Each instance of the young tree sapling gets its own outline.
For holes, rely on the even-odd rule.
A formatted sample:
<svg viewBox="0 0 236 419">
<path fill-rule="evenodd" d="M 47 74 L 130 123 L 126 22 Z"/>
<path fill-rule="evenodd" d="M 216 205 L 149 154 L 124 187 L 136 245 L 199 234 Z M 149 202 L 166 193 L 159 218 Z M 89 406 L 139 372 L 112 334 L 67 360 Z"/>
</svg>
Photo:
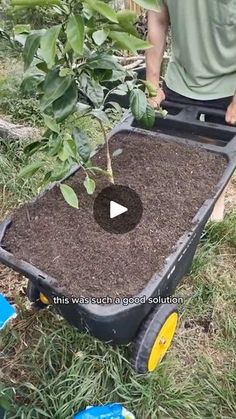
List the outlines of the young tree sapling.
<svg viewBox="0 0 236 419">
<path fill-rule="evenodd" d="M 31 7 L 38 4 L 53 8 L 54 13 L 61 15 L 61 23 L 51 27 L 31 32 L 26 38 L 23 51 L 24 67 L 26 74 L 24 82 L 25 87 L 34 80 L 37 86 L 37 91 L 40 101 L 41 112 L 45 122 L 46 130 L 41 140 L 30 144 L 25 147 L 25 151 L 30 157 L 39 150 L 43 158 L 39 161 L 35 161 L 22 169 L 20 176 L 31 176 L 43 167 L 45 159 L 49 157 L 55 160 L 55 167 L 47 172 L 43 181 L 44 185 L 50 182 L 63 180 L 75 164 L 79 164 L 85 174 L 84 186 L 89 194 L 94 193 L 96 186 L 94 176 L 97 172 L 107 176 L 110 182 L 114 184 L 114 178 L 107 134 L 104 124 L 109 122 L 107 107 L 111 91 L 109 85 L 116 86 L 111 89 L 117 94 L 128 94 L 130 98 L 130 108 L 136 119 L 147 128 L 153 125 L 155 118 L 155 111 L 148 103 L 148 95 L 157 94 L 149 83 L 137 79 L 134 73 L 128 73 L 118 62 L 116 55 L 124 50 L 134 53 L 141 49 L 145 49 L 152 46 L 145 41 L 139 39 L 134 27 L 135 15 L 132 11 L 126 11 L 115 12 L 106 1 L 80 0 L 32 0 L 12 0 L 12 6 Z M 106 148 L 107 166 L 106 172 L 101 168 L 92 166 L 90 142 L 86 134 L 79 127 L 79 122 L 86 114 L 97 120 L 104 138 Z M 79 202 L 74 191 L 67 185 L 60 185 L 63 196 L 70 205 L 78 208 Z M 64 122 L 76 112 L 77 126 L 69 133 L 65 133 L 63 126 Z M 141 0 L 142 6 L 154 7 L 154 0 Z M 38 70 L 32 75 L 28 76 L 28 69 L 34 66 Z M 118 104 L 111 102 L 109 106 L 117 108 Z"/>
</svg>

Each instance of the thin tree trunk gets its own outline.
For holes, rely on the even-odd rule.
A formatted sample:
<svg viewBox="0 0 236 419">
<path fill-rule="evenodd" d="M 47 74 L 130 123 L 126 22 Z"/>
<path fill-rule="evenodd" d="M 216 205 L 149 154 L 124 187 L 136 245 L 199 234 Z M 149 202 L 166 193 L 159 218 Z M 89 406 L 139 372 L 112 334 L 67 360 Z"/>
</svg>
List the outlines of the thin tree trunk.
<svg viewBox="0 0 236 419">
<path fill-rule="evenodd" d="M 107 170 L 109 177 L 110 182 L 113 184 L 114 184 L 114 179 L 112 167 L 111 155 L 110 154 L 109 143 L 107 135 L 105 129 L 101 120 L 99 119 L 100 126 L 103 133 L 104 138 L 106 147 L 106 151 L 107 165 Z"/>
</svg>

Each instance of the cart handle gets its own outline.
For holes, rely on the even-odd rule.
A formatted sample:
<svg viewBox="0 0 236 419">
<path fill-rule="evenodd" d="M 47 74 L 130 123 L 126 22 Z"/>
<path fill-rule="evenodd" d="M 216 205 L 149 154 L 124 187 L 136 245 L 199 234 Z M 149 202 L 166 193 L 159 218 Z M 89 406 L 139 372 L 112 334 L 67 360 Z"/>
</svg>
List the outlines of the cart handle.
<svg viewBox="0 0 236 419">
<path fill-rule="evenodd" d="M 201 114 L 206 114 L 210 116 L 216 116 L 224 118 L 225 117 L 225 113 L 223 110 L 196 105 L 182 104 L 178 102 L 164 101 L 161 103 L 162 107 L 168 111 L 168 108 L 174 108 L 175 110 L 179 110 L 179 111 L 176 116 L 180 120 L 184 121 L 188 120 L 189 121 L 193 121 L 197 120 L 198 116 Z"/>
</svg>

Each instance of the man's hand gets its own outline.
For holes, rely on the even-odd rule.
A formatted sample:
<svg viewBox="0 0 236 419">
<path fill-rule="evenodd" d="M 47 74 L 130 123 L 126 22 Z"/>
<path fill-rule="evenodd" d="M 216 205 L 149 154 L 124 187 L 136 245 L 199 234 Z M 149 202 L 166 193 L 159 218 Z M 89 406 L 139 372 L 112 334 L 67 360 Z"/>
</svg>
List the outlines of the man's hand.
<svg viewBox="0 0 236 419">
<path fill-rule="evenodd" d="M 236 125 L 236 95 L 235 95 L 230 105 L 229 105 L 227 110 L 225 119 L 227 123 L 232 125 Z"/>
<path fill-rule="evenodd" d="M 165 100 L 165 94 L 164 92 L 160 87 L 157 92 L 157 95 L 155 97 L 149 98 L 149 102 L 152 107 L 155 108 L 159 109 L 161 104 L 161 102 Z"/>
</svg>

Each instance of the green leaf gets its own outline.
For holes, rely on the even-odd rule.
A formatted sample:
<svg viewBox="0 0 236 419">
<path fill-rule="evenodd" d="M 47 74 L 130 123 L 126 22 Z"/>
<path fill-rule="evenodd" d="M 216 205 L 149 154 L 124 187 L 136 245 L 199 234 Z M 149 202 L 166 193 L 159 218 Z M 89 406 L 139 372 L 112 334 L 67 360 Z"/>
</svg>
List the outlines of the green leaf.
<svg viewBox="0 0 236 419">
<path fill-rule="evenodd" d="M 46 63 L 43 61 L 42 61 L 38 63 L 37 62 L 36 66 L 38 69 L 45 73 L 49 72 L 48 71 L 48 68 Z"/>
<path fill-rule="evenodd" d="M 93 194 L 96 188 L 96 184 L 94 180 L 87 175 L 85 181 L 83 183 L 85 187 L 88 194 L 91 195 Z"/>
<path fill-rule="evenodd" d="M 76 83 L 72 82 L 68 89 L 66 91 L 60 98 L 53 102 L 53 106 L 52 104 L 54 116 L 57 122 L 60 122 L 64 120 L 71 114 L 76 110 L 76 105 L 78 98 L 78 91 Z"/>
<path fill-rule="evenodd" d="M 46 63 L 49 69 L 52 68 L 55 62 L 56 50 L 56 43 L 58 39 L 59 34 L 61 30 L 61 25 L 56 25 L 58 26 L 53 26 L 45 32 L 45 34 L 41 36 L 40 43 L 40 49 L 41 55 Z"/>
<path fill-rule="evenodd" d="M 59 74 L 59 69 L 53 69 L 46 75 L 45 80 L 43 86 L 44 95 L 41 99 L 41 105 L 43 110 L 44 110 L 49 106 L 56 100 L 62 96 L 63 96 L 66 91 L 69 87 L 71 83 L 71 76 L 63 77 L 59 77 L 58 72 Z"/>
<path fill-rule="evenodd" d="M 95 110 L 91 111 L 91 115 L 93 115 L 93 116 L 106 124 L 109 124 L 109 120 L 105 112 L 100 109 L 93 109 Z"/>
<path fill-rule="evenodd" d="M 114 108 L 113 111 L 120 112 L 122 112 L 122 107 L 116 102 L 110 101 L 105 104 L 108 105 L 108 104 L 112 106 Z"/>
<path fill-rule="evenodd" d="M 58 133 L 60 132 L 60 129 L 55 120 L 52 116 L 45 114 L 43 114 L 44 121 L 46 126 L 52 131 Z"/>
<path fill-rule="evenodd" d="M 91 9 L 97 12 L 108 19 L 110 21 L 116 23 L 118 23 L 118 20 L 116 16 L 116 12 L 107 4 L 102 1 L 86 0 L 85 1 L 89 6 Z"/>
<path fill-rule="evenodd" d="M 87 82 L 87 83 L 85 87 L 84 92 L 90 101 L 93 103 L 94 107 L 98 108 L 102 105 L 104 98 L 104 88 L 97 82 L 93 79 L 89 79 L 88 77 Z"/>
<path fill-rule="evenodd" d="M 66 29 L 67 38 L 70 45 L 76 54 L 81 55 L 83 54 L 84 44 L 84 39 L 85 33 L 84 22 L 81 16 L 76 16 L 72 14 L 69 18 Z"/>
<path fill-rule="evenodd" d="M 136 119 L 139 120 L 142 118 L 145 113 L 147 106 L 147 99 L 145 93 L 139 89 L 135 89 L 131 91 L 130 98 L 130 107 L 133 114 Z"/>
<path fill-rule="evenodd" d="M 21 91 L 28 94 L 33 93 L 34 93 L 37 87 L 44 79 L 44 75 L 40 74 L 35 74 L 28 77 L 24 78 L 20 86 Z"/>
<path fill-rule="evenodd" d="M 68 53 L 72 51 L 72 48 L 69 42 L 67 41 L 69 40 L 67 40 L 64 47 L 64 53 Z"/>
<path fill-rule="evenodd" d="M 137 23 L 138 16 L 136 12 L 128 10 L 122 10 L 118 12 L 117 13 L 117 17 L 120 25 L 122 29 L 131 34 L 137 37 L 139 37 L 139 34 L 135 26 L 136 21 Z"/>
<path fill-rule="evenodd" d="M 123 91 L 124 93 L 128 93 L 128 86 L 126 81 L 125 83 L 119 84 L 117 87 L 117 89 Z"/>
<path fill-rule="evenodd" d="M 91 148 L 90 146 L 89 139 L 85 133 L 77 127 L 73 129 L 72 136 L 77 146 L 78 152 L 81 157 L 85 162 L 89 160 L 91 152 Z"/>
<path fill-rule="evenodd" d="M 29 67 L 30 66 L 39 47 L 40 42 L 41 34 L 37 33 L 35 33 L 28 36 L 27 36 L 25 44 L 23 51 L 24 69 L 25 72 Z"/>
<path fill-rule="evenodd" d="M 91 108 L 89 105 L 79 102 L 77 102 L 76 107 L 76 112 L 78 112 L 79 116 L 82 116 L 86 114 Z"/>
<path fill-rule="evenodd" d="M 123 153 L 123 149 L 120 148 L 120 149 L 115 150 L 112 154 L 113 157 L 116 157 Z"/>
<path fill-rule="evenodd" d="M 154 108 L 150 105 L 148 103 L 146 110 L 144 114 L 140 120 L 140 122 L 139 120 L 141 126 L 146 129 L 149 129 L 153 127 L 155 122 L 155 112 Z"/>
<path fill-rule="evenodd" d="M 138 51 L 139 50 L 147 49 L 151 47 L 152 47 L 152 45 L 145 41 L 125 32 L 112 31 L 109 33 L 109 37 L 114 41 L 117 46 L 118 47 L 125 50 L 128 50 L 134 53 Z"/>
<path fill-rule="evenodd" d="M 29 177 L 34 175 L 41 167 L 45 165 L 45 162 L 43 161 L 37 161 L 28 165 L 21 170 L 19 174 L 19 177 Z"/>
<path fill-rule="evenodd" d="M 112 94 L 115 94 L 119 96 L 125 96 L 127 93 L 125 91 L 118 88 L 114 90 L 113 89 Z"/>
<path fill-rule="evenodd" d="M 152 82 L 145 80 L 140 81 L 144 84 L 147 90 L 150 97 L 155 97 L 157 94 L 157 88 Z"/>
<path fill-rule="evenodd" d="M 50 136 L 47 145 L 47 152 L 48 156 L 53 157 L 57 156 L 61 150 L 63 146 L 63 139 L 61 136 L 54 132 L 50 132 Z"/>
<path fill-rule="evenodd" d="M 109 33 L 110 32 L 103 29 L 93 32 L 92 37 L 96 45 L 100 46 L 104 43 L 108 36 Z"/>
<path fill-rule="evenodd" d="M 58 155 L 59 159 L 64 162 L 65 161 L 70 157 L 76 158 L 76 154 L 77 150 L 76 143 L 71 139 L 66 139 L 63 141 L 63 145 L 62 149 Z"/>
<path fill-rule="evenodd" d="M 98 70 L 94 70 L 93 75 L 94 79 L 100 83 L 105 83 L 103 82 L 111 81 L 113 73 L 113 70 L 108 70 L 96 69 Z"/>
<path fill-rule="evenodd" d="M 94 57 L 94 55 L 89 61 L 88 59 L 87 63 L 90 69 L 95 69 L 114 70 L 119 70 L 123 72 L 125 72 L 124 71 L 123 67 L 119 64 L 116 58 L 111 56 L 107 54 L 102 53 L 98 55 Z"/>
<path fill-rule="evenodd" d="M 134 2 L 143 8 L 149 10 L 158 11 L 160 8 L 160 0 L 133 0 Z"/>
<path fill-rule="evenodd" d="M 112 76 L 110 80 L 111 81 L 118 81 L 122 83 L 125 81 L 126 77 L 126 73 L 122 67 L 122 70 L 113 70 L 112 72 Z"/>
<path fill-rule="evenodd" d="M 76 194 L 73 189 L 69 186 L 65 184 L 61 184 L 60 187 L 61 192 L 66 202 L 72 207 L 78 209 L 79 207 L 79 203 L 78 198 Z"/>
</svg>

